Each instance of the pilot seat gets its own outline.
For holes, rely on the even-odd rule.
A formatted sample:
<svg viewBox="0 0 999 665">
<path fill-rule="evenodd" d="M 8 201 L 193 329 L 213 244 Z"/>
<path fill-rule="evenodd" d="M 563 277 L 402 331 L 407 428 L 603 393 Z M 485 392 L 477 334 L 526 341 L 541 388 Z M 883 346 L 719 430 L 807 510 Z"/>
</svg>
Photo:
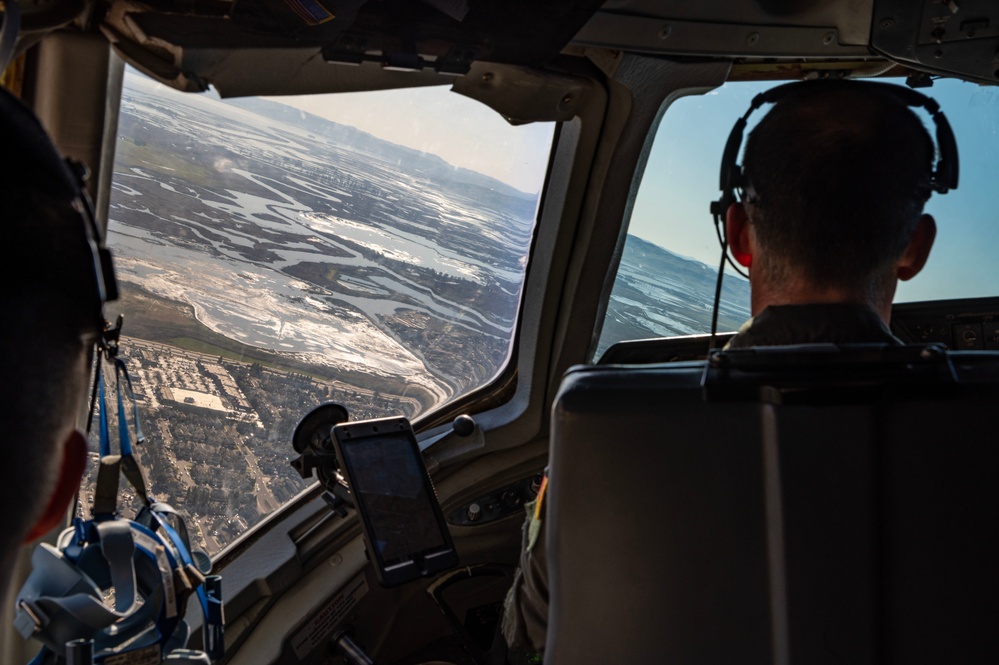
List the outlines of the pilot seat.
<svg viewBox="0 0 999 665">
<path fill-rule="evenodd" d="M 706 362 L 575 367 L 566 374 L 553 408 L 548 515 L 550 612 L 545 663 L 552 665 L 595 663 L 860 663 L 981 662 L 999 655 L 999 353 L 950 352 L 935 346 L 813 345 L 714 352 Z"/>
</svg>

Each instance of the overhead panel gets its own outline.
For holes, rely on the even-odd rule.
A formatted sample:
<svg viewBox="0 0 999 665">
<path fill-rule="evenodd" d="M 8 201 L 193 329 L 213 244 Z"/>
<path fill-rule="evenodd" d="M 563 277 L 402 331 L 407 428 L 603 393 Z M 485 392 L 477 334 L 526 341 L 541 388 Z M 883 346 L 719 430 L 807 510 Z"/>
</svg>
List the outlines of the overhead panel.
<svg viewBox="0 0 999 665">
<path fill-rule="evenodd" d="M 866 46 L 854 46 L 843 44 L 838 30 L 835 26 L 815 27 L 753 25 L 661 19 L 613 14 L 600 14 L 577 34 L 573 42 L 581 45 L 621 48 L 644 53 L 741 57 L 857 57 L 869 54 Z"/>
<path fill-rule="evenodd" d="M 653 0 L 610 0 L 573 38 L 573 44 L 655 54 L 716 57 L 757 58 L 855 58 L 867 56 L 872 0 L 843 0 L 839 2 L 820 2 L 816 0 L 736 0 L 727 3 L 723 12 L 718 11 L 718 2 L 664 2 Z"/>
<path fill-rule="evenodd" d="M 999 79 L 999 3 L 992 0 L 876 0 L 871 41 L 873 48 L 891 58 L 931 73 L 957 75 L 984 83 L 996 83 Z"/>
<path fill-rule="evenodd" d="M 113 0 L 100 28 L 119 52 L 130 63 L 158 80 L 183 90 L 201 90 L 212 84 L 224 94 L 293 94 L 334 90 L 342 79 L 364 79 L 376 87 L 379 77 L 371 75 L 370 66 L 362 77 L 324 76 L 323 65 L 371 65 L 392 72 L 421 72 L 428 75 L 407 81 L 386 75 L 384 88 L 444 82 L 467 73 L 474 61 L 537 67 L 555 56 L 601 4 L 598 0 L 568 3 L 557 0 L 251 0 L 194 0 L 183 5 L 165 0 Z"/>
</svg>

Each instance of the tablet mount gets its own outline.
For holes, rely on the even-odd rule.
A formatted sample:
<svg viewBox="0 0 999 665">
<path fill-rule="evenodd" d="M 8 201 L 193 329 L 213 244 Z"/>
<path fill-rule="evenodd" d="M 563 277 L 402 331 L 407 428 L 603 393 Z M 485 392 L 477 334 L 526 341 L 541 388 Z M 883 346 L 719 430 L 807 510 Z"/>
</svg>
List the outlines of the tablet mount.
<svg viewBox="0 0 999 665">
<path fill-rule="evenodd" d="M 292 445 L 299 456 L 289 463 L 305 480 L 315 475 L 321 485 L 327 490 L 322 497 L 340 517 L 346 517 L 347 508 L 353 506 L 353 501 L 347 486 L 338 474 L 339 466 L 331 436 L 332 426 L 349 421 L 349 414 L 344 406 L 334 403 L 324 403 L 314 409 L 303 417 L 296 427 L 292 437 Z"/>
</svg>

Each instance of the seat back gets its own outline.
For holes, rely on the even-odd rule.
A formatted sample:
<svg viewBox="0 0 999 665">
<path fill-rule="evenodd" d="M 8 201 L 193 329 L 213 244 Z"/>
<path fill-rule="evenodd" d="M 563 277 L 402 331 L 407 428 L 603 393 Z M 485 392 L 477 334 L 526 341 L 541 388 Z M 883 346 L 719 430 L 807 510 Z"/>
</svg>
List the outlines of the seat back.
<svg viewBox="0 0 999 665">
<path fill-rule="evenodd" d="M 554 406 L 548 515 L 550 614 L 545 663 L 627 662 L 730 663 L 934 662 L 978 659 L 995 651 L 999 605 L 999 526 L 999 487 L 994 480 L 999 457 L 999 354 L 961 354 L 922 349 L 810 347 L 729 352 L 704 363 L 574 368 L 566 376 Z"/>
</svg>

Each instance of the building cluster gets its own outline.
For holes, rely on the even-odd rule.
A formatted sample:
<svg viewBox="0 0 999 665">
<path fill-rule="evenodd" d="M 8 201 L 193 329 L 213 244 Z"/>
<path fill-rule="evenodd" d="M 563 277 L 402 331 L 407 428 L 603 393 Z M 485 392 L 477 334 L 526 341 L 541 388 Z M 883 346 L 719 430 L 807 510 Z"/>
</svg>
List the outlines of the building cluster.
<svg viewBox="0 0 999 665">
<path fill-rule="evenodd" d="M 146 401 L 146 406 L 154 410 L 165 404 L 189 411 L 203 410 L 212 414 L 243 422 L 259 422 L 259 418 L 233 377 L 217 357 L 191 351 L 186 351 L 173 346 L 134 338 L 128 338 L 122 342 L 128 351 L 129 358 L 135 361 L 134 373 L 136 398 Z"/>
</svg>

